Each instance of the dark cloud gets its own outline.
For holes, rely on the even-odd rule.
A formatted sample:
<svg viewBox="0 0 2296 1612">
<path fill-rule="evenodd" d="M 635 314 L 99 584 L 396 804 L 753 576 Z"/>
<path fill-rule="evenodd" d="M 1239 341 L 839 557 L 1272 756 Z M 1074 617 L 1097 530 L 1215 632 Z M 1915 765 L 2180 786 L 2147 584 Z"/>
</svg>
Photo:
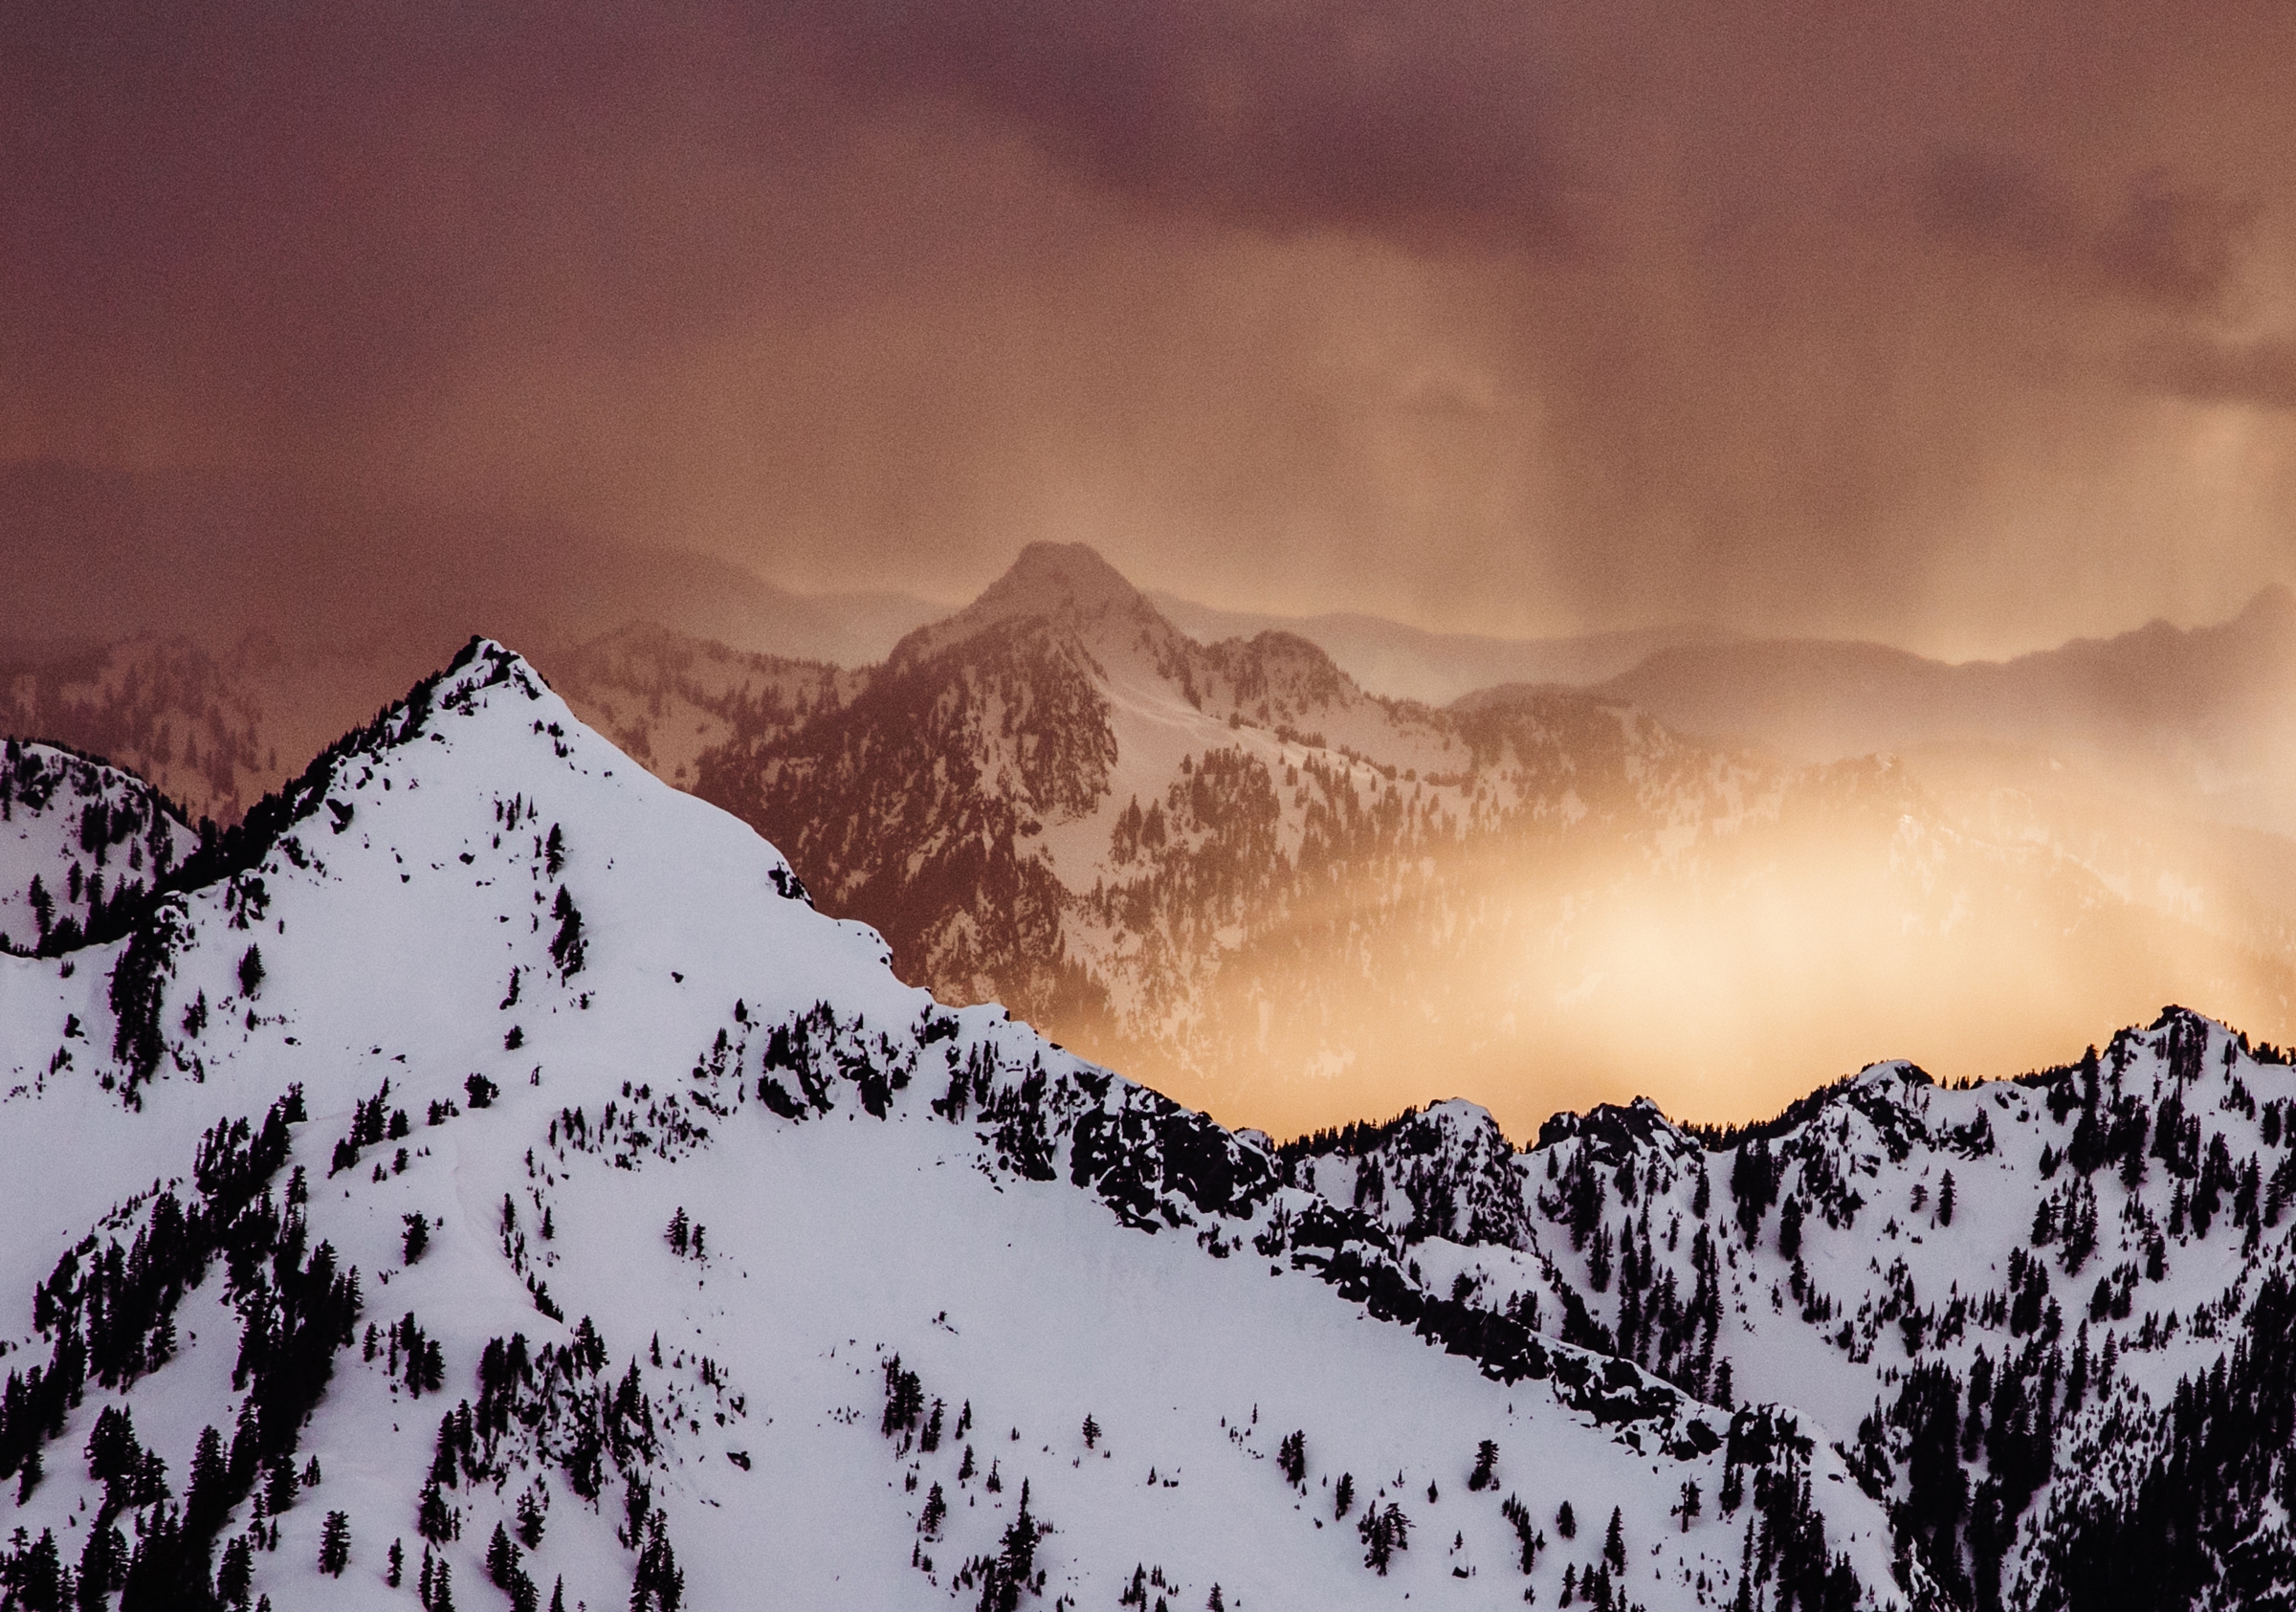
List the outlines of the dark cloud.
<svg viewBox="0 0 2296 1612">
<path fill-rule="evenodd" d="M 2010 254 L 2058 277 L 2060 295 L 2110 293 L 2175 310 L 2204 313 L 2219 309 L 2237 291 L 2247 269 L 2246 251 L 2262 206 L 2257 200 L 2204 186 L 2179 186 L 2157 169 L 2131 178 L 2110 210 L 2086 207 L 2069 186 L 2054 181 L 2035 165 L 2008 153 L 1958 149 L 1936 152 L 1921 177 L 1914 198 L 1918 214 L 1939 236 L 1976 251 Z"/>
<path fill-rule="evenodd" d="M 2296 577 L 2296 435 L 2284 402 L 2296 239 L 2285 154 L 2296 147 L 2296 9 L 2263 0 L 2173 11 L 2123 0 L 2029 7 L 1427 1 L 788 0 L 777 5 L 216 4 L 14 8 L 0 32 L 0 456 L 150 470 L 206 465 L 461 522 L 709 550 L 784 583 L 963 593 L 1035 536 L 1092 540 L 1142 581 L 1265 607 L 1399 610 L 1429 625 L 1520 632 L 1715 615 L 1750 629 L 1866 632 L 1964 652 L 2232 606 L 2264 581 Z"/>
<path fill-rule="evenodd" d="M 872 95 L 890 89 L 958 95 L 1028 128 L 1049 148 L 1107 183 L 1141 198 L 1282 228 L 1326 225 L 1543 249 L 1558 246 L 1567 228 L 1568 200 L 1547 109 L 1554 97 L 1538 33 L 1539 11 L 1501 0 L 1348 0 L 1323 7 L 1275 0 L 1145 5 L 1108 0 L 918 0 L 914 4 L 801 7 L 846 81 Z"/>
<path fill-rule="evenodd" d="M 2130 365 L 2132 377 L 2139 386 L 2167 395 L 2211 403 L 2252 404 L 2278 410 L 2296 410 L 2296 338 L 2241 342 L 2193 341 L 2155 343 L 2137 352 Z"/>
</svg>

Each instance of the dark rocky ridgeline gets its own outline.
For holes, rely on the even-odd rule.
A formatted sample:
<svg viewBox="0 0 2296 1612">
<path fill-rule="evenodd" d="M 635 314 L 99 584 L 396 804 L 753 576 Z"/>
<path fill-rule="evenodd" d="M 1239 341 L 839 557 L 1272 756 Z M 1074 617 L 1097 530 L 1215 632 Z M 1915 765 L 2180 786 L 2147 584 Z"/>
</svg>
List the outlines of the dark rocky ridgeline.
<svg viewBox="0 0 2296 1612">
<path fill-rule="evenodd" d="M 716 741 L 692 761 L 695 790 L 749 822 L 784 851 L 828 911 L 866 920 L 887 938 L 900 972 L 951 1003 L 997 1002 L 1093 1058 L 1172 1090 L 1250 1090 L 1352 1052 L 1357 1080 L 1439 1065 L 1620 1073 L 1691 1050 L 1601 939 L 1614 912 L 1694 913 L 1724 937 L 1756 923 L 1749 899 L 1802 904 L 1815 925 L 1803 972 L 1824 977 L 1840 958 L 1843 991 L 1874 957 L 1940 982 L 1940 1012 L 2015 1013 L 1965 959 L 2005 948 L 2046 956 L 2066 979 L 2185 979 L 2209 943 L 2122 899 L 2079 865 L 1955 824 L 1908 769 L 1877 758 L 1803 768 L 1699 742 L 1604 698 L 1569 689 L 1506 689 L 1441 710 L 1365 695 L 1314 645 L 1279 632 L 1204 647 L 1184 635 L 1089 550 L 1036 544 L 970 608 L 915 634 L 847 694 Z M 2280 1001 L 2289 974 L 2278 941 L 2242 938 L 2245 1002 Z M 1526 968 L 1556 981 L 1588 980 L 1587 994 L 1509 1025 Z M 1695 1056 L 1801 1059 L 1808 1049 L 1759 1045 L 1719 1026 Z M 1861 916 L 1879 907 L 1913 916 L 1904 935 L 1876 938 Z M 1183 735 L 1138 719 L 1143 694 L 1178 718 Z M 1780 982 L 1749 961 L 1742 989 L 1755 998 Z M 1908 830 L 1925 847 L 1911 862 L 1894 849 Z"/>
</svg>

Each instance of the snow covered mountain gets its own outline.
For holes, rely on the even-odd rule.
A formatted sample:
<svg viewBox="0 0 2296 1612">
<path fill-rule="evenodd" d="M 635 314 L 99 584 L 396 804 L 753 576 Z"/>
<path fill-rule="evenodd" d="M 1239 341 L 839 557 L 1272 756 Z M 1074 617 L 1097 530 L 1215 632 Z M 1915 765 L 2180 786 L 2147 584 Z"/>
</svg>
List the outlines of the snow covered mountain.
<svg viewBox="0 0 2296 1612">
<path fill-rule="evenodd" d="M 698 759 L 696 787 L 781 845 L 826 906 L 876 925 L 906 970 L 950 1001 L 1001 1001 L 1060 1040 L 1180 1095 L 1273 1129 L 1303 1129 L 1420 1099 L 1430 1069 L 1469 1068 L 1518 1131 L 1591 1082 L 1707 1115 L 1753 1111 L 1894 1048 L 1956 1072 L 2037 1063 L 2175 997 L 2285 1036 L 2296 982 L 2296 938 L 2267 882 L 2218 876 L 2160 839 L 2070 842 L 2002 805 L 1952 810 L 1899 763 L 1876 757 L 1810 767 L 1689 740 L 1626 706 L 1569 690 L 1520 690 L 1435 708 L 1368 696 L 1311 643 L 1280 633 L 1202 646 L 1087 548 L 1038 544 L 966 611 L 915 633 L 850 696 L 784 730 L 726 742 Z"/>
<path fill-rule="evenodd" d="M 1383 1199 L 1339 1203 L 1287 1156 L 1058 1049 L 993 1007 L 948 1009 L 895 978 L 874 931 L 816 913 L 784 858 L 740 822 L 654 780 L 584 725 L 518 656 L 481 642 L 162 875 L 113 938 L 0 962 L 0 1478 L 8 1482 L 0 1598 L 14 1607 L 511 1607 L 1495 1605 L 1920 1605 L 1938 1593 L 1918 1565 L 1896 1561 L 1886 1508 L 1857 1485 L 1831 1431 L 1791 1406 L 1728 1409 L 1558 1336 L 1527 1266 L 1515 1294 L 1457 1278 L 1532 1223 L 1521 1215 L 1444 1243 L 1391 1226 Z M 81 794 L 15 792 L 12 821 L 78 820 Z"/>
<path fill-rule="evenodd" d="M 427 670 L 403 643 L 294 647 L 255 634 L 220 649 L 182 637 L 144 635 L 86 648 L 0 658 L 0 735 L 55 740 L 135 770 L 193 816 L 232 824 L 307 758 Z M 722 745 L 769 738 L 818 707 L 846 700 L 867 676 L 821 662 L 743 651 L 644 622 L 630 622 L 600 635 L 553 647 L 541 657 L 555 683 L 586 718 L 648 768 L 679 786 L 691 786 L 700 755 Z"/>
<path fill-rule="evenodd" d="M 1984 1608 L 2279 1606 L 2295 1591 L 2296 1323 L 2290 1236 L 2296 1199 L 2296 1086 L 2285 1053 L 2176 1007 L 2068 1066 L 1965 1089 L 1940 1089 L 1910 1065 L 1882 1064 L 1798 1103 L 1775 1122 L 1729 1131 L 1685 1131 L 1646 1103 L 1555 1117 L 1530 1150 L 1514 1153 L 1482 1111 L 1459 1102 L 1300 1141 L 1281 1150 L 1287 1179 L 1379 1218 L 1428 1280 L 1642 1366 L 1705 1399 L 1790 1400 L 1836 1436 L 1858 1481 L 1890 1501 L 1902 1542 L 1952 1603 Z"/>
</svg>

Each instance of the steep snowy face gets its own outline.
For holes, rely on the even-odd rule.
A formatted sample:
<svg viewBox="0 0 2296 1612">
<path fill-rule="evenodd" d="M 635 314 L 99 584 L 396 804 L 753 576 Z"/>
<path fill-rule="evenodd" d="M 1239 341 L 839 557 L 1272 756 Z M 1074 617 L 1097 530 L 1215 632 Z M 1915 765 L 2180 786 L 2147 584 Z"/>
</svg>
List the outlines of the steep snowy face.
<svg viewBox="0 0 2296 1612">
<path fill-rule="evenodd" d="M 197 847 L 198 839 L 178 809 L 138 777 L 51 745 L 9 740 L 0 751 L 0 951 L 69 950 L 89 934 L 105 934 L 114 909 L 125 911 Z"/>
<path fill-rule="evenodd" d="M 816 913 L 782 856 L 740 823 L 652 780 L 580 723 L 521 660 L 480 643 L 177 871 L 124 938 L 52 958 L 0 958 L 0 1476 L 11 1483 L 0 1592 L 17 1606 L 918 1606 L 1489 1604 L 1498 1599 L 1669 1607 L 1731 1601 L 1749 1568 L 1771 1599 L 1899 1605 L 1926 1580 L 1893 1572 L 1886 1516 L 1795 1411 L 1714 1411 L 1638 1368 L 1548 1338 L 1411 1256 L 1386 1218 L 1288 1183 L 1267 1148 L 1050 1046 L 991 1007 L 949 1011 L 894 978 L 875 932 Z M 1449 1109 L 1427 1116 L 1446 1136 L 1490 1137 L 1487 1118 Z"/>
<path fill-rule="evenodd" d="M 1514 1164 L 1523 1181 L 1519 1222 L 1395 1220 L 1408 1264 L 1455 1280 L 1461 1298 L 1642 1366 L 1706 1401 L 1787 1399 L 1811 1415 L 1866 1488 L 1888 1498 L 1904 1546 L 1958 1605 L 2257 1604 L 2296 1586 L 2286 1499 L 2296 1491 L 2288 1430 L 2296 1406 L 2296 1303 L 2291 1303 L 2291 1206 L 2296 1203 L 2296 1088 L 2284 1054 L 2179 1008 L 2064 1068 L 1962 1090 L 1942 1090 L 1908 1064 L 1877 1065 L 1755 1128 L 1689 1138 L 1645 1106 L 1556 1118 Z M 1341 1136 L 1285 1151 L 1287 1178 L 1346 1203 L 1361 1198 L 1364 1176 Z M 1410 1181 L 1490 1180 L 1488 1138 L 1423 1127 Z"/>
</svg>

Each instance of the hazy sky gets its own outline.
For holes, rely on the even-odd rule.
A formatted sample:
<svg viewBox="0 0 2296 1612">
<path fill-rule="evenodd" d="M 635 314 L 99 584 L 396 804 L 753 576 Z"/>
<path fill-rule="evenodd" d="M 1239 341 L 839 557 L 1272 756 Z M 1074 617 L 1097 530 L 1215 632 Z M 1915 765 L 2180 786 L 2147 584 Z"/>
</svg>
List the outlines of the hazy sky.
<svg viewBox="0 0 2296 1612">
<path fill-rule="evenodd" d="M 1246 608 L 1378 610 L 1439 628 L 1533 633 L 1699 617 L 1751 629 L 1868 634 L 1946 654 L 1998 652 L 2144 621 L 2225 616 L 2261 584 L 2296 573 L 2296 0 L 1830 3 L 1585 0 L 821 0 L 739 5 L 195 3 L 10 7 L 0 27 L 0 456 L 137 468 L 232 467 L 299 485 L 710 551 L 788 585 L 966 595 L 1034 537 L 1088 540 L 1139 582 Z"/>
</svg>

